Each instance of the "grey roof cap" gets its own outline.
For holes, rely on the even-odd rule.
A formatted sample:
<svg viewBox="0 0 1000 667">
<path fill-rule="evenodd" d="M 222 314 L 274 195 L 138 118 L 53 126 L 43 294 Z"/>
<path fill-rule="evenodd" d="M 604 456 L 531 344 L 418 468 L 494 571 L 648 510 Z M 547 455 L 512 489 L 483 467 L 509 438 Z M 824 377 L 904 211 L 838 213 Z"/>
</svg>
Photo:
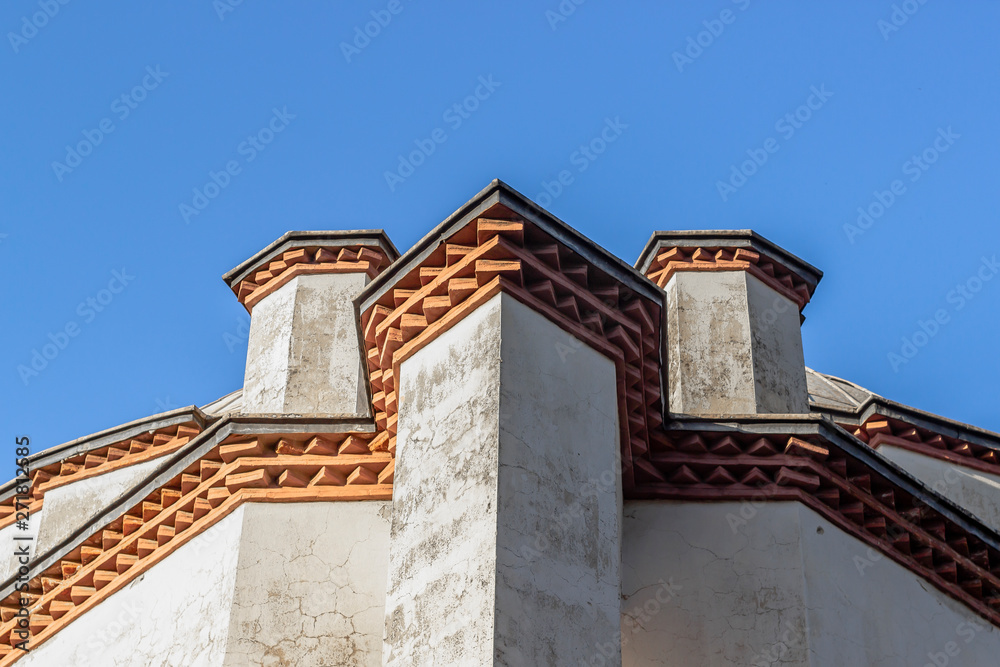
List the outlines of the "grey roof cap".
<svg viewBox="0 0 1000 667">
<path fill-rule="evenodd" d="M 260 251 L 223 275 L 223 279 L 230 288 L 241 281 L 263 264 L 271 261 L 285 252 L 292 249 L 311 246 L 324 246 L 335 247 L 355 245 L 374 245 L 380 247 L 386 254 L 390 261 L 395 261 L 400 254 L 383 229 L 373 230 L 309 231 L 289 231 Z"/>
<path fill-rule="evenodd" d="M 681 231 L 657 231 L 653 233 L 639 257 L 636 266 L 643 274 L 647 271 L 658 250 L 663 247 L 722 247 L 745 248 L 761 253 L 778 262 L 797 274 L 807 283 L 812 293 L 823 275 L 822 271 L 755 232 L 751 230 L 683 230 Z"/>
</svg>

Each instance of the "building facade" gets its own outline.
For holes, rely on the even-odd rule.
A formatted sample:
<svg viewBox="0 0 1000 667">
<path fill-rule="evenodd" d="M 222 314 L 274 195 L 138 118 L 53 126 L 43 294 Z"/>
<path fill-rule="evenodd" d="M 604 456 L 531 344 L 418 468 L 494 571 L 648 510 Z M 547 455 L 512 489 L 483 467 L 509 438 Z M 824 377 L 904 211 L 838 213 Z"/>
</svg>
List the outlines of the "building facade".
<svg viewBox="0 0 1000 667">
<path fill-rule="evenodd" d="M 801 316 L 822 275 L 818 270 L 751 231 L 656 232 L 632 267 L 496 180 L 401 256 L 382 231 L 290 232 L 223 277 L 252 318 L 243 388 L 207 406 L 174 409 L 30 456 L 30 489 L 11 482 L 0 489 L 1 568 L 0 665 L 296 665 L 604 665 L 689 667 L 994 665 L 1000 663 L 1000 436 L 904 406 L 804 366 Z"/>
</svg>

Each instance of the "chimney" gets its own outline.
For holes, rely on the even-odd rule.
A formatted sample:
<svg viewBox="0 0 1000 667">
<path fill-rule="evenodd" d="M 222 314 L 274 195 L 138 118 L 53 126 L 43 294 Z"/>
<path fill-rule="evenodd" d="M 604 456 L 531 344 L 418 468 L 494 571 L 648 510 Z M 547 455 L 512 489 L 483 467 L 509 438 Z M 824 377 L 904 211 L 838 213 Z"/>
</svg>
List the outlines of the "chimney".
<svg viewBox="0 0 1000 667">
<path fill-rule="evenodd" d="M 222 277 L 251 315 L 251 322 L 243 392 L 243 413 L 315 414 L 371 417 L 370 401 L 354 299 L 371 279 L 398 257 L 398 252 L 381 229 L 355 231 L 289 232 Z"/>
<path fill-rule="evenodd" d="M 801 334 L 802 310 L 809 301 L 823 273 L 750 230 L 731 231 L 679 231 L 654 233 L 638 262 L 638 269 L 667 292 L 664 333 L 666 337 L 669 412 L 691 415 L 748 414 L 800 414 L 809 412 Z"/>
</svg>

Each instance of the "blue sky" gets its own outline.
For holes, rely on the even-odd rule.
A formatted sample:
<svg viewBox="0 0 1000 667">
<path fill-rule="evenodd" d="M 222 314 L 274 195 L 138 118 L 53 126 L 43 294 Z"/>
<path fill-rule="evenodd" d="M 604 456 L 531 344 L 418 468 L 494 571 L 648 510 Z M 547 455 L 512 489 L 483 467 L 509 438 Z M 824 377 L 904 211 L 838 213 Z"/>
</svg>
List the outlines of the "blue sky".
<svg viewBox="0 0 1000 667">
<path fill-rule="evenodd" d="M 289 229 L 384 228 L 402 251 L 494 178 L 502 178 L 617 255 L 634 262 L 653 229 L 752 228 L 825 271 L 803 327 L 806 364 L 917 407 L 998 431 L 1000 288 L 992 262 L 1000 247 L 995 198 L 1000 4 L 983 0 L 800 2 L 609 3 L 599 2 L 418 3 L 401 0 L 357 3 L 199 2 L 98 5 L 79 2 L 11 0 L 0 7 L 0 83 L 3 87 L 0 159 L 0 256 L 4 269 L 2 348 L 2 432 L 12 448 L 15 435 L 29 435 L 35 451 L 165 409 L 212 401 L 242 385 L 247 316 L 219 277 Z M 51 341 L 65 344 L 35 375 L 21 371 Z M 600 154 L 580 150 L 602 134 L 613 138 Z M 551 184 L 564 170 L 573 180 L 560 190 Z"/>
</svg>

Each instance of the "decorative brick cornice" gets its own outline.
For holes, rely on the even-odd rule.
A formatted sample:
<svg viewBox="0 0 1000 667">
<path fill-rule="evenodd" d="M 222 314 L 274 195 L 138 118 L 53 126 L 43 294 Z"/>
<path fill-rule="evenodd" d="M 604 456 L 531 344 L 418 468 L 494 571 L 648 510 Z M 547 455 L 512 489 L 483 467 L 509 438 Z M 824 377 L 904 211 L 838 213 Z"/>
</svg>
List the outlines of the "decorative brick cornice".
<svg viewBox="0 0 1000 667">
<path fill-rule="evenodd" d="M 631 460 L 648 448 L 650 441 L 660 437 L 662 421 L 660 345 L 661 303 L 644 297 L 506 207 L 498 204 L 438 241 L 419 264 L 399 276 L 360 314 L 377 423 L 385 449 L 394 454 L 397 423 L 397 380 L 401 362 L 493 296 L 502 292 L 514 297 L 614 361 L 618 375 L 621 437 L 623 452 L 623 485 L 631 485 Z"/>
<path fill-rule="evenodd" d="M 39 575 L 30 580 L 28 593 L 11 593 L 0 607 L 0 667 L 15 662 L 23 653 L 12 648 L 19 596 L 30 600 L 32 649 L 48 639 L 63 627 L 118 590 L 244 502 L 286 502 L 391 499 L 394 464 L 389 454 L 371 451 L 372 433 L 314 434 L 293 433 L 250 436 L 243 434 L 230 436 L 118 518 L 97 531 Z"/>
<path fill-rule="evenodd" d="M 138 434 L 115 443 L 72 455 L 66 458 L 29 471 L 31 505 L 28 512 L 34 514 L 41 509 L 45 492 L 61 486 L 101 475 L 129 466 L 157 458 L 176 451 L 201 432 L 201 425 L 192 421 Z M 0 501 L 0 529 L 13 523 L 17 514 L 18 500 L 16 495 Z"/>
<path fill-rule="evenodd" d="M 231 282 L 230 287 L 249 313 L 259 301 L 299 275 L 342 273 L 364 273 L 373 278 L 392 261 L 384 249 L 378 246 L 357 245 L 339 246 L 297 246 L 251 269 L 244 278 Z"/>
<path fill-rule="evenodd" d="M 679 271 L 744 271 L 754 276 L 798 305 L 800 312 L 809 301 L 822 275 L 818 270 L 751 231 L 655 232 L 638 261 L 638 268 L 661 288 L 666 286 L 672 276 Z"/>
<path fill-rule="evenodd" d="M 849 533 L 862 540 L 1000 627 L 1000 540 L 971 529 L 971 517 L 949 516 L 940 508 L 947 504 L 925 488 L 912 485 L 910 489 L 824 436 L 706 431 L 671 431 L 666 441 L 650 448 L 649 467 L 637 467 L 636 487 L 625 496 L 632 499 L 800 501 Z"/>
<path fill-rule="evenodd" d="M 766 284 L 798 305 L 800 312 L 810 300 L 811 292 L 806 282 L 793 272 L 759 253 L 743 248 L 685 248 L 673 247 L 658 253 L 651 263 L 646 275 L 660 287 L 665 287 L 674 274 L 681 271 L 744 271 L 756 277 Z"/>
<path fill-rule="evenodd" d="M 997 449 L 940 434 L 925 428 L 919 427 L 898 419 L 875 413 L 870 416 L 861 426 L 854 429 L 854 435 L 874 448 L 886 445 L 898 447 L 954 464 L 987 473 L 1000 476 L 1000 453 Z"/>
</svg>

